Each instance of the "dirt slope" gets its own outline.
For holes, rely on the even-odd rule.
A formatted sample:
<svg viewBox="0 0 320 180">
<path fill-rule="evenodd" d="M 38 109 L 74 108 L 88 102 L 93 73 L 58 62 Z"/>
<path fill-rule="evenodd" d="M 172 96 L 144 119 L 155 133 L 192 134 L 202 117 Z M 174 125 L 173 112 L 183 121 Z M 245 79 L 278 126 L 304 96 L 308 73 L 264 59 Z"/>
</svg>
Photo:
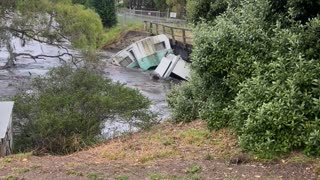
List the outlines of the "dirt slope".
<svg viewBox="0 0 320 180">
<path fill-rule="evenodd" d="M 262 161 L 241 152 L 236 142 L 236 138 L 227 130 L 223 130 L 216 132 L 210 132 L 206 130 L 204 122 L 197 121 L 190 124 L 173 125 L 168 123 L 157 126 L 147 132 L 142 132 L 112 140 L 94 148 L 66 156 L 50 156 L 38 157 L 27 154 L 20 154 L 0 159 L 0 179 L 119 179 L 123 180 L 130 179 L 215 179 L 304 179 L 317 179 L 317 171 L 319 171 L 319 159 L 307 158 L 299 153 L 295 153 L 284 159 L 280 159 L 276 161 Z"/>
</svg>

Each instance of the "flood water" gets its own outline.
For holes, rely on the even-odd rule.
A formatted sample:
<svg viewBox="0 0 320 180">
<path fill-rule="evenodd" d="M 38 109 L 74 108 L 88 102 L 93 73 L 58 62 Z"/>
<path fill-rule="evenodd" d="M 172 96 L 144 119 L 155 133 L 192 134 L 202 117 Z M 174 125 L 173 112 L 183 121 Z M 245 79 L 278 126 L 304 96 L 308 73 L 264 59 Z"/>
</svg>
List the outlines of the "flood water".
<svg viewBox="0 0 320 180">
<path fill-rule="evenodd" d="M 170 90 L 172 82 L 161 80 L 152 80 L 150 71 L 143 71 L 139 69 L 130 69 L 122 67 L 118 67 L 108 63 L 110 59 L 114 54 L 110 52 L 102 52 L 103 56 L 102 61 L 107 62 L 104 71 L 105 76 L 115 81 L 119 81 L 129 87 L 138 89 L 143 95 L 149 98 L 152 102 L 151 110 L 158 114 L 159 120 L 165 120 L 169 118 L 170 114 L 166 100 L 166 93 Z M 16 94 L 19 89 L 20 88 L 34 77 L 45 75 L 50 69 L 61 65 L 62 63 L 58 58 L 49 58 L 37 60 L 36 61 L 32 59 L 24 57 L 19 57 L 16 62 L 16 67 L 9 69 L 0 69 L 0 99 L 9 99 Z M 14 40 L 13 43 L 15 48 L 15 52 L 27 52 L 33 55 L 41 54 L 56 55 L 65 51 L 56 47 L 50 46 L 36 42 L 29 42 L 25 47 L 21 47 L 19 40 Z M 107 122 L 103 131 L 103 134 L 108 137 L 114 136 L 120 133 L 128 131 L 130 128 L 128 124 L 113 122 Z M 8 56 L 6 49 L 2 48 L 0 51 L 0 67 L 4 65 Z M 77 51 L 69 51 L 77 55 Z M 68 60 L 68 55 L 62 59 Z"/>
</svg>

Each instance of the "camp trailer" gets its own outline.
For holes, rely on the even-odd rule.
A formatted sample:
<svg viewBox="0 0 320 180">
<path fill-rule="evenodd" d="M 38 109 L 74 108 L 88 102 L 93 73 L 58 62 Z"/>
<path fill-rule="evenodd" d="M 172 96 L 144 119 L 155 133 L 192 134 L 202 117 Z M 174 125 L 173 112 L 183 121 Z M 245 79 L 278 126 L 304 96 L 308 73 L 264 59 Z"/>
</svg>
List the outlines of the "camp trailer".
<svg viewBox="0 0 320 180">
<path fill-rule="evenodd" d="M 157 35 L 159 36 L 154 36 L 145 38 L 132 44 L 126 48 L 115 55 L 112 60 L 113 64 L 120 66 L 131 68 L 140 68 L 144 70 L 149 70 L 149 69 L 157 67 L 160 63 L 163 57 L 170 53 L 173 53 L 173 50 L 171 48 L 170 42 L 168 38 L 164 35 Z"/>
</svg>

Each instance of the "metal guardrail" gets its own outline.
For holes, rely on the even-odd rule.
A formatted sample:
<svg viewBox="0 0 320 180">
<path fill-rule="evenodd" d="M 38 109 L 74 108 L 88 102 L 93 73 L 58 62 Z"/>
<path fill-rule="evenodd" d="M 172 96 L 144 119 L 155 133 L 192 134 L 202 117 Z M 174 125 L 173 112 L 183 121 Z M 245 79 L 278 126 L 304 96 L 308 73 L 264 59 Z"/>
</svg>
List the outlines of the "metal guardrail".
<svg viewBox="0 0 320 180">
<path fill-rule="evenodd" d="M 171 38 L 173 42 L 178 41 L 182 41 L 184 45 L 193 43 L 192 42 L 192 30 L 187 28 L 176 27 L 160 23 L 147 21 L 144 21 L 144 30 L 150 33 L 151 34 L 164 34 L 170 37 L 172 37 Z"/>
</svg>

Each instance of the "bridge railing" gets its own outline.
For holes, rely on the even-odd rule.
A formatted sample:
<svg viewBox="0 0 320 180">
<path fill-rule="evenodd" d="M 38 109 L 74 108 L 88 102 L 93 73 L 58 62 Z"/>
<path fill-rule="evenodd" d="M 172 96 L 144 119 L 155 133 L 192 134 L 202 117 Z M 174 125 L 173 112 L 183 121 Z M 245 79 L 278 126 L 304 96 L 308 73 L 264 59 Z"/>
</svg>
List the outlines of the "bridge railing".
<svg viewBox="0 0 320 180">
<path fill-rule="evenodd" d="M 150 33 L 151 34 L 157 34 L 155 35 L 164 34 L 168 36 L 168 37 L 172 39 L 173 42 L 178 41 L 182 42 L 184 45 L 191 44 L 192 44 L 192 30 L 187 28 L 177 27 L 172 26 L 161 23 L 146 21 L 144 21 L 144 30 Z"/>
</svg>

